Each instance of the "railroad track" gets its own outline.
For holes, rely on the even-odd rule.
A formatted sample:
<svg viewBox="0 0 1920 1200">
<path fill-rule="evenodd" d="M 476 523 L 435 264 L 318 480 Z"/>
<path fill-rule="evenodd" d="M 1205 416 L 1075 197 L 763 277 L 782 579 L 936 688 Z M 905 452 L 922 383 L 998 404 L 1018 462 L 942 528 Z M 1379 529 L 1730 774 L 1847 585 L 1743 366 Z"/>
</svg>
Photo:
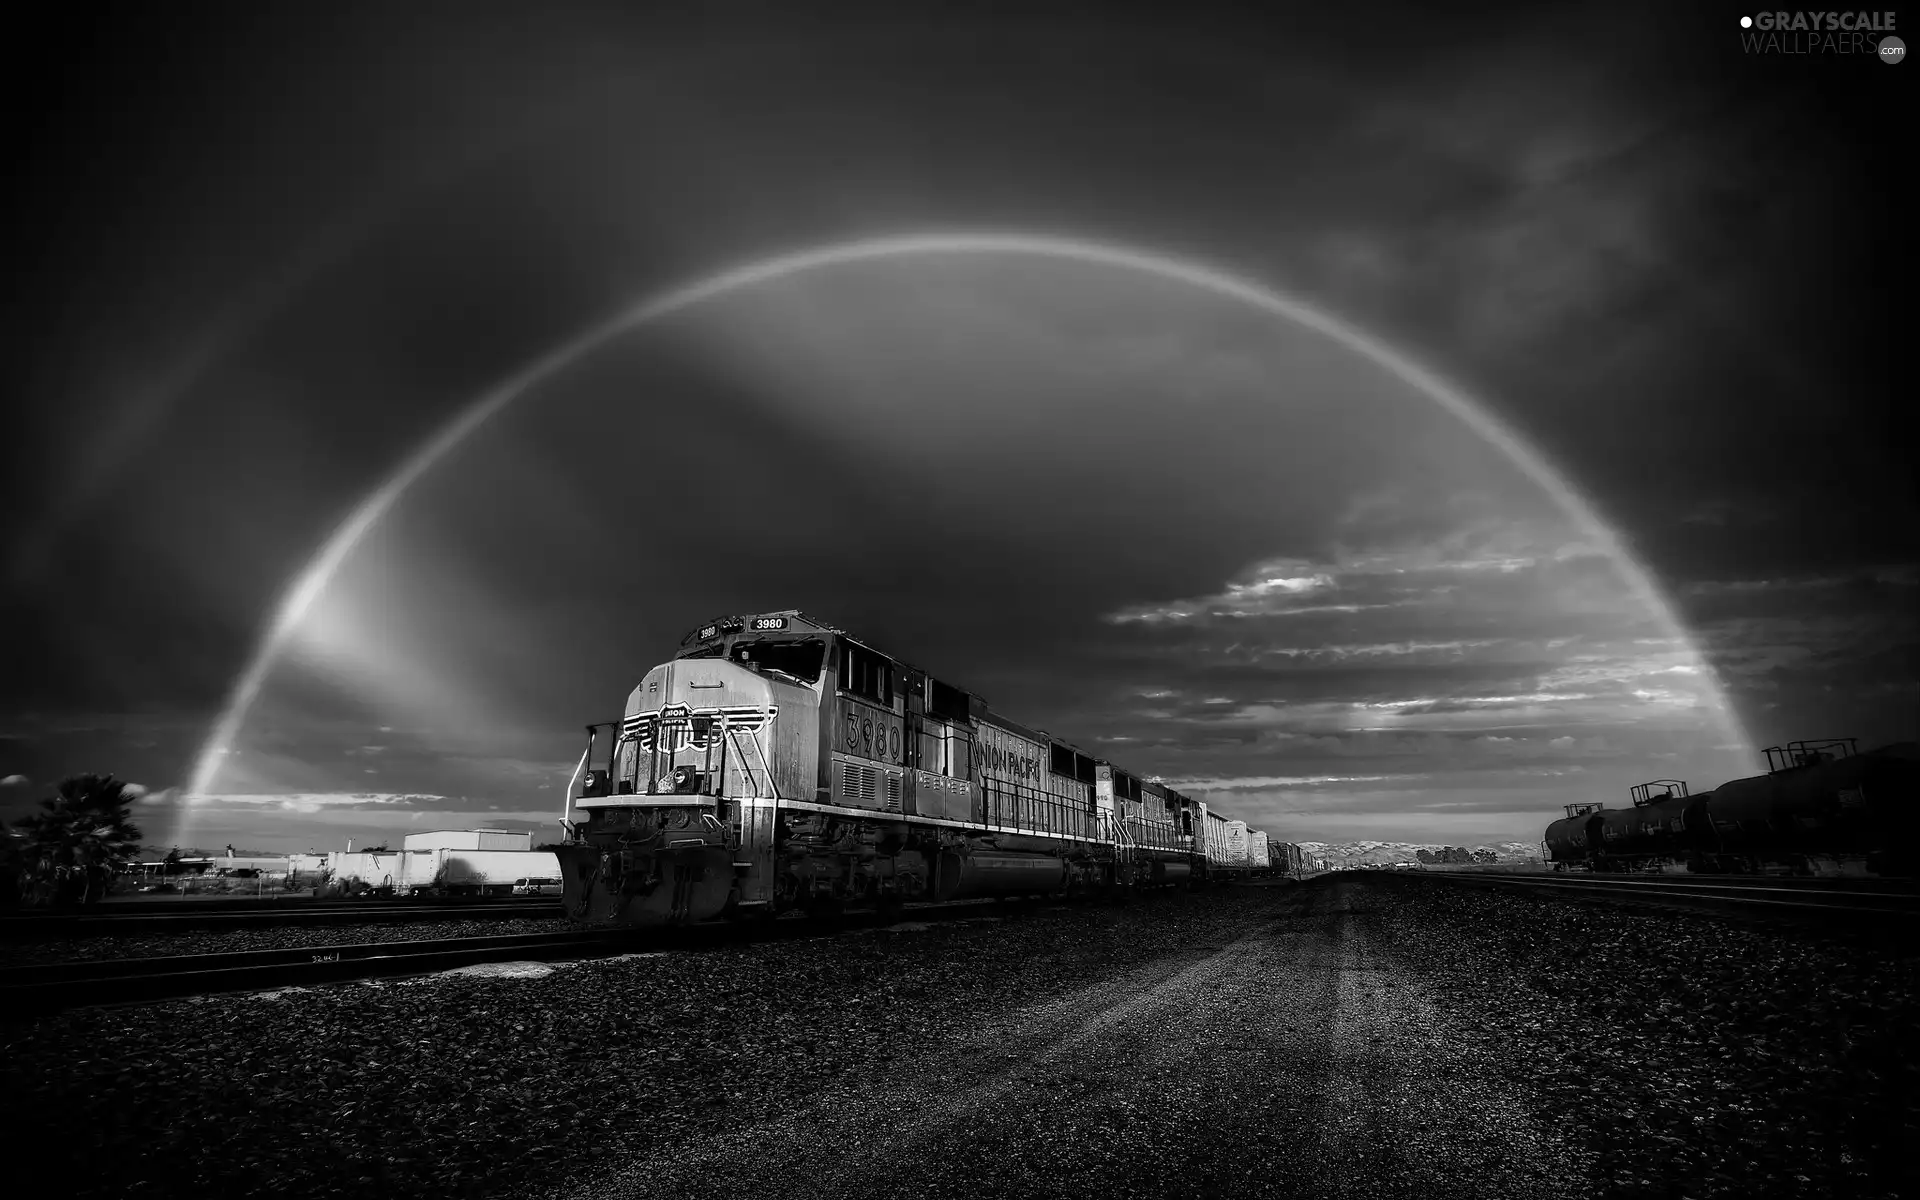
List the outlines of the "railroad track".
<svg viewBox="0 0 1920 1200">
<path fill-rule="evenodd" d="M 580 931 L 299 947 L 229 953 L 84 960 L 0 968 L 0 1013 L 28 1016 L 62 1008 L 140 1003 L 194 995 L 303 986 L 427 974 L 463 966 L 506 961 L 558 961 L 652 951 L 711 949 L 726 945 L 826 936 L 838 930 L 879 927 L 905 920 L 928 922 L 1025 909 L 1032 905 L 988 900 L 911 904 L 894 914 L 858 909 L 829 924 L 796 917 L 753 924 L 710 924 L 641 931 Z"/>
<path fill-rule="evenodd" d="M 552 917 L 559 920 L 564 914 L 558 898 L 527 901 L 503 901 L 461 904 L 290 904 L 239 907 L 224 905 L 169 911 L 148 909 L 122 911 L 96 910 L 78 913 L 32 913 L 0 916 L 0 942 L 59 937 L 138 934 L 193 929 L 220 929 L 283 926 Z"/>
<path fill-rule="evenodd" d="M 1920 893 L 1907 881 L 1805 879 L 1741 876 L 1703 876 L 1575 877 L 1429 872 L 1422 878 L 1441 878 L 1465 884 L 1523 890 L 1610 902 L 1721 911 L 1769 912 L 1791 916 L 1843 914 L 1880 919 L 1911 919 L 1920 915 Z"/>
</svg>

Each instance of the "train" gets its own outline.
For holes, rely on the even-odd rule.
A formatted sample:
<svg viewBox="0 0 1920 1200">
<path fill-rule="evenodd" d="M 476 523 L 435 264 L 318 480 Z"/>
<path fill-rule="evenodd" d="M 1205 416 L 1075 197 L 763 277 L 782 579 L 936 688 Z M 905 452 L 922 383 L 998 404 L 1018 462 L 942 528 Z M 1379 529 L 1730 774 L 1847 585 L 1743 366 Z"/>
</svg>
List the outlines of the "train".
<svg viewBox="0 0 1920 1200">
<path fill-rule="evenodd" d="M 1198 800 L 999 712 L 975 694 L 798 610 L 723 617 L 688 632 L 672 659 L 648 670 L 627 698 L 621 721 L 587 726 L 587 745 L 566 788 L 563 840 L 556 846 L 566 912 L 585 927 L 632 927 L 772 917 L 791 910 L 827 916 L 854 905 L 1027 896 L 1124 895 L 1141 888 L 1302 873 L 1305 855 Z"/>
<path fill-rule="evenodd" d="M 1695 793 L 1684 780 L 1662 779 L 1632 786 L 1629 806 L 1614 809 L 1591 803 L 1566 805 L 1564 817 L 1546 826 L 1543 845 L 1555 870 L 1618 873 L 1648 872 L 1899 877 L 1913 876 L 1920 828 L 1920 743 L 1902 742 L 1860 753 L 1855 738 L 1794 741 L 1766 749 L 1768 772 Z"/>
</svg>

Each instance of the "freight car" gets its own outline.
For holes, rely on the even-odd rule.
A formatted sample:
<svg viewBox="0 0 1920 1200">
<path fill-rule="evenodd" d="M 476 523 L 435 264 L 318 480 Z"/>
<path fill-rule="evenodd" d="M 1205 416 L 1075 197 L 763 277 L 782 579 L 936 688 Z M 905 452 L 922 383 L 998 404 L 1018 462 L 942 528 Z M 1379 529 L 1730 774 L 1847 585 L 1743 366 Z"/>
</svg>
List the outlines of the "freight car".
<svg viewBox="0 0 1920 1200">
<path fill-rule="evenodd" d="M 648 925 L 804 911 L 830 913 L 850 903 L 894 905 L 907 900 L 1118 892 L 1151 885 L 1199 883 L 1246 872 L 1245 825 L 1235 848 L 1229 819 L 1200 802 L 1008 717 L 974 695 L 832 626 L 793 610 L 719 619 L 687 634 L 673 659 L 650 670 L 628 697 L 621 722 L 588 726 L 588 746 L 567 788 L 566 839 L 557 850 L 567 911 L 588 927 Z"/>
<path fill-rule="evenodd" d="M 1905 876 L 1914 874 L 1914 845 L 1920 833 L 1920 745 L 1905 742 L 1857 753 L 1855 739 L 1793 742 L 1767 749 L 1768 773 L 1728 782 L 1709 792 L 1691 793 L 1685 781 L 1665 779 L 1633 786 L 1628 807 L 1611 809 L 1595 804 L 1568 805 L 1565 817 L 1548 825 L 1543 842 L 1556 870 L 1566 871 Z"/>
</svg>

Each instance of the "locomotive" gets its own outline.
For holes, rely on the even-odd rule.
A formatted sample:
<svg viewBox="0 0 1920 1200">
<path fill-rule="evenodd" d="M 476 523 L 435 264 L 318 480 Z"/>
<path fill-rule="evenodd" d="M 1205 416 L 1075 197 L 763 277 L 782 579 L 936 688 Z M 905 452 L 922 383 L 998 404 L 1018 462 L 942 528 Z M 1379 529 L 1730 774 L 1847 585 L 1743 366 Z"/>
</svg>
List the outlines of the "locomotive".
<svg viewBox="0 0 1920 1200">
<path fill-rule="evenodd" d="M 575 922 L 591 927 L 643 926 L 773 916 L 791 909 L 826 915 L 860 902 L 888 908 L 912 900 L 1120 893 L 1149 885 L 1195 883 L 1253 874 L 1246 824 L 990 708 L 982 699 L 797 610 L 720 618 L 685 635 L 674 658 L 649 670 L 627 698 L 622 721 L 588 726 L 588 745 L 567 787 L 566 839 L 558 848 L 566 909 Z M 1297 849 L 1275 841 L 1261 868 L 1302 862 Z"/>
<path fill-rule="evenodd" d="M 1856 738 L 1793 742 L 1767 749 L 1768 773 L 1725 783 L 1710 791 L 1690 794 L 1686 781 L 1665 779 L 1633 786 L 1629 807 L 1609 809 L 1597 804 L 1568 804 L 1565 816 L 1546 827 L 1544 842 L 1556 870 L 1887 876 L 1913 875 L 1913 849 L 1920 819 L 1920 743 L 1900 743 L 1858 753 Z"/>
</svg>

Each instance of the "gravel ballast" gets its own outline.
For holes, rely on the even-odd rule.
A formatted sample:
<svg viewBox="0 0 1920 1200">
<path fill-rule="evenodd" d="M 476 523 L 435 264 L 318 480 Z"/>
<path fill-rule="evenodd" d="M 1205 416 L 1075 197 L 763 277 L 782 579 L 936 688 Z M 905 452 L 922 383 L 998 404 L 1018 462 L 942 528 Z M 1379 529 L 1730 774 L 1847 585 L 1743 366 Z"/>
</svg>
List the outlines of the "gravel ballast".
<svg viewBox="0 0 1920 1200">
<path fill-rule="evenodd" d="M 997 1010 L 1175 951 L 1188 939 L 1243 931 L 1260 915 L 1235 896 L 1179 893 L 1110 908 L 1064 908 L 1017 919 L 965 921 L 775 944 L 592 961 L 506 978 L 473 972 L 380 986 L 367 984 L 73 1012 L 6 1030 L 8 1129 L 41 1146 L 73 1197 L 118 1195 L 141 1182 L 253 1192 L 298 1179 L 302 1194 L 515 1195 L 593 1165 L 597 1147 L 639 1129 L 700 1130 L 735 1115 L 798 1101 L 869 1065 L 908 1060 Z"/>
<path fill-rule="evenodd" d="M 554 966 L 504 965 L 415 980 L 68 1013 L 6 1030 L 8 1128 L 78 1196 L 120 1195 L 134 1185 L 238 1194 L 632 1197 L 709 1190 L 725 1176 L 730 1197 L 893 1195 L 1079 1195 L 1097 1177 L 1105 1195 L 1426 1195 L 1890 1196 L 1912 1065 L 1896 1038 L 1912 1016 L 1911 963 L 1730 926 L 1710 917 L 1644 914 L 1412 878 L 1349 876 L 1292 886 L 1156 894 L 1128 905 L 1045 910 L 1031 915 Z"/>
<path fill-rule="evenodd" d="M 1401 875 L 1369 878 L 1362 903 L 1371 928 L 1413 976 L 1426 979 L 1465 1029 L 1505 1050 L 1516 1070 L 1527 1074 L 1549 1118 L 1599 1153 L 1597 1189 L 1621 1197 L 1894 1197 L 1914 1194 L 1912 1146 L 1920 1145 L 1920 1080 L 1914 1038 L 1920 959 L 1799 929 L 1767 930 L 1705 914 L 1642 911 Z"/>
</svg>

